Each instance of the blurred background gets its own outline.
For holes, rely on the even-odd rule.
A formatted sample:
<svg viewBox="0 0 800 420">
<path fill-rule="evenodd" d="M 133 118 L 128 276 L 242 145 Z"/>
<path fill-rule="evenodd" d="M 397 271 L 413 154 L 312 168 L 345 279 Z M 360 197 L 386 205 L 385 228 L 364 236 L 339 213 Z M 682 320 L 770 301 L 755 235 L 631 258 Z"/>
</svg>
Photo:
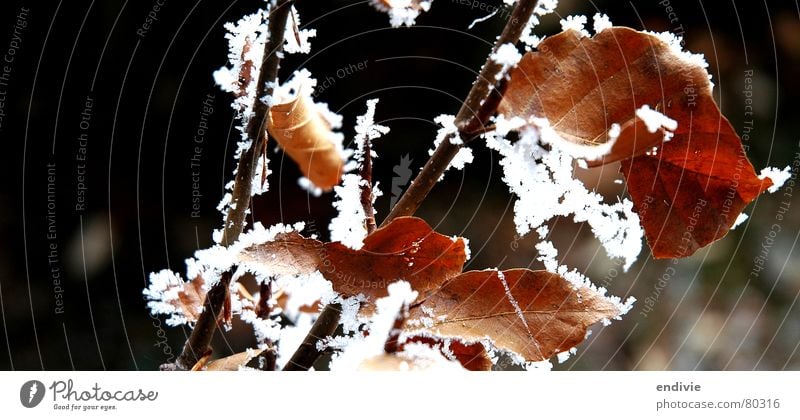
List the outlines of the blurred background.
<svg viewBox="0 0 800 420">
<path fill-rule="evenodd" d="M 232 155 L 238 138 L 229 97 L 213 84 L 212 72 L 227 62 L 223 24 L 263 6 L 261 0 L 166 2 L 148 23 L 155 1 L 5 1 L 0 6 L 0 51 L 12 58 L 0 67 L 4 183 L 0 191 L 0 306 L 3 334 L 0 338 L 0 369 L 154 369 L 178 353 L 190 330 L 170 327 L 148 314 L 142 294 L 149 273 L 165 268 L 184 273 L 184 259 L 211 243 L 211 231 L 222 226 L 217 206 L 235 165 Z M 800 368 L 800 249 L 800 201 L 788 190 L 761 197 L 746 210 L 750 218 L 725 238 L 678 263 L 652 260 L 646 245 L 637 263 L 626 273 L 619 262 L 609 259 L 586 227 L 563 219 L 553 223 L 554 239 L 565 264 L 576 267 L 617 296 L 636 296 L 640 302 L 624 320 L 596 329 L 574 357 L 554 368 L 595 370 L 790 369 Z M 327 84 L 316 97 L 344 116 L 346 138 L 351 140 L 356 116 L 364 112 L 367 98 L 381 98 L 376 118 L 392 131 L 376 143 L 375 177 L 385 192 L 376 205 L 379 219 L 389 211 L 393 185 L 402 190 L 407 184 L 404 167 L 416 173 L 426 160 L 437 129 L 433 117 L 457 112 L 504 21 L 500 14 L 467 30 L 471 22 L 487 13 L 458 1 L 440 0 L 410 28 L 390 28 L 387 17 L 361 0 L 298 1 L 301 23 L 317 30 L 310 55 L 292 55 L 282 64 L 281 79 L 303 66 Z M 753 112 L 748 155 L 756 168 L 791 166 L 799 150 L 800 7 L 792 1 L 561 1 L 556 14 L 545 17 L 536 32 L 542 36 L 559 32 L 559 19 L 574 14 L 607 13 L 614 24 L 684 35 L 689 50 L 706 54 L 720 107 L 740 134 L 744 132 L 748 97 L 753 99 Z M 450 171 L 417 214 L 444 234 L 468 236 L 473 253 L 468 268 L 537 266 L 533 237 L 515 237 L 512 198 L 502 180 L 497 155 L 476 142 L 475 161 L 462 172 Z M 325 227 L 333 214 L 330 194 L 316 198 L 297 187 L 298 168 L 271 146 L 270 191 L 253 202 L 254 218 L 264 223 L 311 221 Z M 624 192 L 616 166 L 579 172 L 585 183 L 613 200 Z M 221 356 L 255 344 L 247 326 L 235 326 L 233 332 L 216 338 L 215 349 Z M 200 127 L 205 131 L 199 154 L 192 140 Z M 200 126 L 205 111 L 208 127 Z"/>
</svg>

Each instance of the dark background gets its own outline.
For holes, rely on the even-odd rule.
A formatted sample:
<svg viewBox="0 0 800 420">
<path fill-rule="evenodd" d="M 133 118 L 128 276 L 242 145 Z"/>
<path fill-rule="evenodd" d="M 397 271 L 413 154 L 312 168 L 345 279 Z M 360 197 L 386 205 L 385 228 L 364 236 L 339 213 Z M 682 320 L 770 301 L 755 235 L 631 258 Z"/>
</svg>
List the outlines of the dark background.
<svg viewBox="0 0 800 420">
<path fill-rule="evenodd" d="M 213 86 L 212 72 L 227 62 L 223 24 L 261 7 L 262 1 L 167 1 L 145 38 L 136 34 L 154 3 L 150 1 L 75 1 L 64 2 L 3 1 L 0 22 L 0 51 L 6 51 L 20 7 L 30 9 L 11 75 L 0 136 L 3 151 L 3 186 L 0 190 L 0 306 L 3 334 L 0 338 L 0 369 L 154 369 L 170 357 L 162 337 L 177 354 L 189 330 L 169 328 L 149 315 L 141 294 L 150 272 L 166 268 L 184 272 L 183 260 L 211 242 L 211 231 L 222 224 L 216 207 L 234 166 L 232 155 L 237 138 L 229 96 Z M 796 245 L 800 224 L 800 201 L 782 193 L 760 197 L 748 210 L 750 222 L 674 267 L 677 271 L 646 318 L 636 309 L 623 320 L 596 331 L 560 369 L 798 369 L 800 266 Z M 283 62 L 281 78 L 305 66 L 321 81 L 330 75 L 336 82 L 317 97 L 345 116 L 345 135 L 351 139 L 355 117 L 364 111 L 366 98 L 381 97 L 376 116 L 393 130 L 377 143 L 376 177 L 386 193 L 376 204 L 380 217 L 388 211 L 394 166 L 408 153 L 414 172 L 424 163 L 436 131 L 434 116 L 457 111 L 503 22 L 498 16 L 467 31 L 466 27 L 484 12 L 446 0 L 437 0 L 414 28 L 389 28 L 387 17 L 362 1 L 299 1 L 302 23 L 317 29 L 311 55 L 293 55 Z M 571 1 L 561 1 L 559 15 L 594 14 L 597 9 L 608 14 L 615 24 L 661 31 L 683 25 L 688 49 L 707 55 L 721 108 L 740 133 L 744 116 L 744 71 L 754 71 L 755 126 L 748 153 L 757 170 L 767 165 L 784 168 L 798 151 L 798 64 L 800 60 L 800 9 L 794 1 L 673 1 L 676 24 L 657 0 L 613 1 Z M 418 214 L 444 234 L 468 236 L 473 253 L 469 268 L 529 266 L 535 257 L 532 237 L 514 242 L 513 201 L 502 181 L 496 155 L 477 143 L 475 161 L 463 172 L 450 172 Z M 587 229 L 559 220 L 556 241 L 567 264 L 580 269 L 619 296 L 649 297 L 670 263 L 649 259 L 647 248 L 628 274 L 607 257 Z M 296 186 L 297 168 L 270 147 L 272 171 L 269 193 L 254 200 L 254 215 L 263 223 L 310 221 L 325 227 L 332 214 L 329 195 L 310 197 Z M 207 94 L 214 95 L 214 111 L 201 155 L 201 218 L 191 218 L 193 138 Z M 76 211 L 79 124 L 87 95 L 94 99 L 87 152 L 86 210 Z M 768 255 L 765 271 L 758 278 L 749 275 L 782 200 L 792 206 Z M 586 183 L 613 197 L 623 192 L 611 181 L 619 177 L 614 166 L 582 173 Z M 251 345 L 252 336 L 244 326 L 217 340 L 216 349 L 222 355 Z M 55 220 L 48 220 L 47 164 L 56 164 Z M 64 314 L 57 314 L 51 274 L 55 267 L 61 278 Z M 550 15 L 537 30 L 540 35 L 557 33 L 559 16 Z M 366 60 L 367 69 L 339 78 L 336 71 Z M 57 262 L 49 263 L 50 244 L 57 244 Z M 54 222 L 56 239 L 48 239 L 49 222 Z"/>
</svg>

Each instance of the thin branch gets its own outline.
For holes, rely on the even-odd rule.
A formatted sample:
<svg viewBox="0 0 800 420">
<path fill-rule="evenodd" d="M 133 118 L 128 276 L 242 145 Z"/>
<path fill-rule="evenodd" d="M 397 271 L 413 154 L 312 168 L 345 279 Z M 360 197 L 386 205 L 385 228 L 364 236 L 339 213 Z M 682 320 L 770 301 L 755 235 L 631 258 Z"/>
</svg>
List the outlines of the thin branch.
<svg viewBox="0 0 800 420">
<path fill-rule="evenodd" d="M 255 311 L 257 316 L 262 319 L 269 319 L 272 309 L 270 302 L 272 295 L 272 279 L 269 279 L 260 284 L 260 290 L 259 299 Z M 263 357 L 263 364 L 259 364 L 259 369 L 267 371 L 274 371 L 276 366 L 277 355 L 273 341 L 267 338 L 263 341 L 266 346 L 265 350 L 258 356 L 259 358 Z"/>
<path fill-rule="evenodd" d="M 466 143 L 476 138 L 474 133 L 480 133 L 489 117 L 495 113 L 499 102 L 498 76 L 502 70 L 502 65 L 494 61 L 491 57 L 503 44 L 517 43 L 537 4 L 538 0 L 519 0 L 516 5 L 501 35 L 497 38 L 492 51 L 455 118 L 455 124 L 458 129 L 460 138 Z M 445 137 L 417 176 L 381 224 L 383 225 L 398 217 L 413 215 L 430 192 L 463 145 L 450 143 L 453 135 Z"/>
<path fill-rule="evenodd" d="M 326 306 L 318 318 L 305 338 L 283 370 L 286 371 L 302 371 L 309 370 L 320 356 L 322 351 L 317 348 L 317 343 L 327 337 L 331 336 L 338 327 L 342 309 L 340 304 L 334 303 Z"/>
<path fill-rule="evenodd" d="M 468 142 L 478 136 L 474 133 L 480 133 L 489 117 L 495 113 L 501 97 L 502 84 L 498 77 L 503 67 L 490 58 L 502 45 L 509 43 L 513 44 L 517 43 L 539 0 L 519 0 L 516 5 L 501 35 L 497 39 L 488 58 L 456 116 L 455 123 L 464 142 Z M 447 136 L 442 141 L 409 188 L 396 204 L 381 225 L 385 225 L 397 217 L 413 215 L 435 185 L 460 149 L 461 144 L 453 144 L 449 141 L 453 136 Z M 298 370 L 310 367 L 321 354 L 315 345 L 308 345 L 307 342 L 325 337 L 334 331 L 339 319 L 341 309 L 340 305 L 326 305 L 303 343 L 294 354 L 290 363 L 283 370 Z M 321 334 L 323 324 L 329 327 L 331 323 L 335 323 L 328 334 Z"/>
<path fill-rule="evenodd" d="M 363 145 L 363 161 L 361 169 L 361 176 L 362 180 L 361 189 L 361 202 L 365 215 L 365 221 L 366 229 L 368 234 L 372 233 L 376 228 L 376 223 L 374 213 L 373 201 L 374 197 L 373 193 L 372 174 L 372 166 L 371 147 L 369 138 L 365 138 Z"/>
<path fill-rule="evenodd" d="M 192 331 L 190 338 L 179 357 L 176 359 L 175 368 L 182 370 L 190 370 L 197 365 L 201 358 L 210 354 L 211 350 L 210 345 L 213 334 L 217 326 L 217 320 L 223 305 L 228 296 L 232 276 L 231 272 L 226 272 L 221 277 L 217 285 L 211 288 L 207 294 L 204 302 L 203 311 L 199 317 Z"/>
<path fill-rule="evenodd" d="M 269 106 L 260 99 L 266 96 L 272 96 L 283 50 L 285 29 L 293 0 L 278 0 L 276 6 L 270 9 L 268 26 L 269 38 L 264 47 L 263 60 L 261 64 L 253 106 L 253 114 L 246 128 L 247 135 L 252 144 L 241 156 L 238 164 L 231 204 L 225 222 L 221 244 L 226 247 L 235 242 L 243 230 L 245 223 L 246 211 L 250 206 L 254 170 L 266 139 L 266 128 L 269 123 Z M 227 278 L 228 284 L 223 284 L 222 280 L 211 288 L 204 303 L 204 310 L 200 315 L 196 325 L 175 364 L 175 368 L 182 370 L 189 370 L 197 363 L 198 359 L 208 348 L 215 330 L 216 320 L 225 299 L 215 300 L 210 296 L 226 295 L 231 276 L 229 272 L 222 275 L 223 279 Z"/>
</svg>

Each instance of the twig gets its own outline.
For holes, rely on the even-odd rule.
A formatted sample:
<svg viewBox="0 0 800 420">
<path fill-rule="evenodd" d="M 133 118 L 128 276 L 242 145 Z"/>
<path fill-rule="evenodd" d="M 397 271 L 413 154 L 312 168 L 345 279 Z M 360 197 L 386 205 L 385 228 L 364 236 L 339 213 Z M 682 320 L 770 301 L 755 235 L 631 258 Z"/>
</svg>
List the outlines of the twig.
<svg viewBox="0 0 800 420">
<path fill-rule="evenodd" d="M 463 141 L 468 142 L 480 134 L 488 118 L 496 111 L 500 96 L 497 76 L 501 71 L 503 66 L 491 60 L 491 54 L 495 53 L 502 45 L 509 43 L 517 43 L 539 0 L 519 0 L 516 5 L 501 35 L 497 39 L 488 58 L 456 116 L 455 123 Z M 449 141 L 453 136 L 446 136 L 412 183 L 381 224 L 382 227 L 397 217 L 413 215 L 439 179 L 460 149 L 461 144 L 453 144 Z M 285 367 L 284 370 L 297 370 L 301 367 L 310 367 L 321 353 L 315 345 L 306 345 L 310 338 L 327 336 L 318 333 L 322 328 L 319 324 L 329 325 L 335 321 L 334 330 L 340 315 L 341 307 L 337 305 L 326 305 L 306 339 L 292 357 L 292 361 L 303 360 L 302 365 L 297 364 Z"/>
<path fill-rule="evenodd" d="M 297 349 L 284 369 L 289 371 L 308 370 L 319 357 L 320 351 L 315 345 L 318 341 L 333 334 L 338 326 L 341 313 L 341 304 L 335 303 L 326 306 L 305 338 L 303 344 Z M 376 229 L 373 204 L 371 147 L 369 137 L 364 142 L 362 151 L 364 158 L 360 171 L 361 178 L 364 182 L 360 186 L 361 192 L 360 199 L 365 215 L 365 224 L 368 235 Z"/>
<path fill-rule="evenodd" d="M 475 133 L 480 133 L 489 117 L 496 111 L 499 101 L 496 76 L 500 74 L 502 65 L 492 60 L 490 54 L 480 73 L 455 118 L 455 124 L 458 129 L 460 137 L 465 144 L 475 138 Z M 444 138 L 415 179 L 381 224 L 383 225 L 398 217 L 413 215 L 438 181 L 463 144 L 451 144 L 452 135 Z M 492 50 L 492 55 L 504 44 L 516 44 L 524 28 L 527 24 L 538 2 L 537 0 L 519 0 L 516 5 L 501 35 L 497 39 Z"/>
<path fill-rule="evenodd" d="M 268 26 L 269 38 L 264 47 L 264 54 L 259 73 L 253 107 L 254 114 L 248 122 L 246 129 L 248 137 L 252 141 L 250 146 L 241 156 L 238 164 L 231 204 L 225 222 L 221 244 L 227 246 L 235 242 L 243 230 L 245 222 L 246 211 L 250 206 L 254 170 L 266 139 L 266 128 L 269 123 L 269 106 L 260 99 L 266 96 L 272 96 L 283 49 L 285 29 L 293 0 L 278 0 L 277 5 L 270 10 Z M 214 300 L 210 297 L 227 293 L 231 275 L 229 271 L 223 275 L 223 279 L 227 278 L 227 285 L 222 280 L 211 288 L 204 303 L 204 310 L 200 315 L 196 325 L 175 364 L 175 368 L 182 370 L 191 369 L 197 362 L 199 357 L 208 348 L 214 333 L 217 316 L 225 299 Z"/>
<path fill-rule="evenodd" d="M 189 340 L 185 346 L 180 356 L 176 359 L 175 367 L 180 370 L 190 370 L 195 367 L 202 357 L 210 354 L 211 350 L 210 345 L 213 334 L 217 326 L 217 320 L 223 305 L 228 296 L 229 288 L 232 276 L 231 272 L 226 272 L 221 277 L 217 285 L 211 288 L 207 294 L 204 302 L 203 311 L 199 317 L 193 329 Z"/>
<path fill-rule="evenodd" d="M 366 229 L 368 234 L 372 233 L 376 228 L 376 223 L 374 214 L 373 201 L 372 169 L 371 152 L 371 147 L 369 137 L 364 140 L 363 153 L 364 159 L 362 164 L 361 171 L 362 184 L 361 185 L 361 202 L 365 215 L 365 221 Z"/>
<path fill-rule="evenodd" d="M 272 309 L 269 302 L 272 297 L 272 279 L 268 279 L 260 284 L 260 292 L 259 299 L 255 311 L 257 316 L 262 319 L 269 319 Z M 263 363 L 259 365 L 259 369 L 267 371 L 274 371 L 276 366 L 277 354 L 272 340 L 267 338 L 263 341 L 266 346 L 265 350 L 258 356 L 259 358 L 263 357 Z"/>
<path fill-rule="evenodd" d="M 309 370 L 320 356 L 321 352 L 317 347 L 317 343 L 321 340 L 332 335 L 338 327 L 342 308 L 337 302 L 326 306 L 318 318 L 305 338 L 283 370 L 288 371 L 302 371 Z"/>
</svg>

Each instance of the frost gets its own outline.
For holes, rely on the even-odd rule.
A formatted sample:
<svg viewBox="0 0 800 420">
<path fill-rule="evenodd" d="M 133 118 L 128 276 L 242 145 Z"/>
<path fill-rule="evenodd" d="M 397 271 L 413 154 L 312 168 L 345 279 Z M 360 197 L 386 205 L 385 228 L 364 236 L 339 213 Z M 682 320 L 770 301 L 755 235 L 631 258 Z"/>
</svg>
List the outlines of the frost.
<svg viewBox="0 0 800 420">
<path fill-rule="evenodd" d="M 342 183 L 334 188 L 337 200 L 333 202 L 333 207 L 338 210 L 338 214 L 331 221 L 329 226 L 331 241 L 337 241 L 350 248 L 355 249 L 360 249 L 363 245 L 363 240 L 367 235 L 366 227 L 364 223 L 365 217 L 365 213 L 360 201 L 361 191 L 360 183 L 362 178 L 356 174 L 345 174 L 342 179 Z"/>
<path fill-rule="evenodd" d="M 458 130 L 455 124 L 455 116 L 442 114 L 434 118 L 433 120 L 441 126 L 434 141 L 434 148 L 429 150 L 429 155 L 432 156 L 435 150 L 447 136 L 451 136 L 450 144 L 464 144 L 458 135 Z M 469 163 L 473 161 L 474 157 L 470 148 L 462 147 L 447 167 L 445 171 L 454 168 L 461 170 Z M 443 179 L 444 173 L 439 180 Z"/>
<path fill-rule="evenodd" d="M 367 110 L 365 114 L 357 117 L 356 125 L 355 129 L 356 133 L 354 140 L 356 145 L 355 157 L 361 164 L 363 157 L 361 154 L 364 147 L 365 143 L 378 138 L 388 133 L 391 130 L 385 126 L 375 124 L 374 119 L 376 105 L 380 101 L 377 99 L 371 99 L 367 101 Z M 371 157 L 378 157 L 373 150 Z"/>
<path fill-rule="evenodd" d="M 476 24 L 483 22 L 491 18 L 496 15 L 499 10 L 499 8 L 497 8 L 487 15 L 483 17 L 474 19 L 471 24 L 467 27 L 468 30 L 472 29 Z"/>
<path fill-rule="evenodd" d="M 582 182 L 573 177 L 573 157 L 562 149 L 562 145 L 568 143 L 551 130 L 538 130 L 534 127 L 523 129 L 520 140 L 513 144 L 498 134 L 487 136 L 487 146 L 499 152 L 502 157 L 503 179 L 517 199 L 514 205 L 516 230 L 521 236 L 539 228 L 554 217 L 571 215 L 575 223 L 588 222 L 594 235 L 599 239 L 609 256 L 624 259 L 624 268 L 628 270 L 641 252 L 643 232 L 638 216 L 633 210 L 633 203 L 626 199 L 608 205 L 600 194 L 586 189 Z M 549 149 L 543 147 L 542 143 L 551 145 Z"/>
<path fill-rule="evenodd" d="M 220 275 L 238 263 L 238 257 L 244 249 L 250 246 L 271 241 L 279 234 L 300 231 L 304 228 L 304 223 L 300 222 L 293 225 L 278 224 L 266 229 L 260 222 L 256 222 L 251 230 L 240 235 L 238 240 L 227 248 L 217 244 L 209 248 L 196 251 L 193 259 L 187 260 L 187 274 L 188 278 L 194 278 L 198 275 L 202 275 L 209 288 L 219 280 Z M 240 265 L 240 268 L 248 269 L 258 276 L 259 271 L 257 266 Z"/>
<path fill-rule="evenodd" d="M 525 25 L 521 33 L 520 39 L 526 46 L 526 51 L 536 48 L 542 39 L 534 34 L 533 33 L 533 29 L 540 23 L 539 16 L 544 16 L 554 12 L 558 4 L 558 0 L 540 0 L 537 4 L 529 20 Z M 506 1 L 507 4 L 513 4 L 515 1 Z"/>
<path fill-rule="evenodd" d="M 290 321 L 294 322 L 303 315 L 300 308 L 314 305 L 325 296 L 331 296 L 336 294 L 333 291 L 331 283 L 323 277 L 319 270 L 307 275 L 289 276 L 283 276 L 276 278 L 273 285 L 288 297 L 284 303 L 283 313 Z"/>
<path fill-rule="evenodd" d="M 415 300 L 418 293 L 412 290 L 410 283 L 401 280 L 390 284 L 387 289 L 389 296 L 375 300 L 376 312 L 369 320 L 368 325 L 369 335 L 364 338 L 360 338 L 348 343 L 342 352 L 334 357 L 330 366 L 331 370 L 355 370 L 367 359 L 384 354 L 384 343 L 391 332 L 398 315 L 407 310 L 407 306 Z M 345 317 L 345 310 L 343 305 L 343 320 Z"/>
<path fill-rule="evenodd" d="M 608 16 L 604 14 L 596 13 L 593 17 L 593 28 L 595 33 L 597 34 L 603 31 L 612 27 L 613 26 Z"/>
<path fill-rule="evenodd" d="M 500 80 L 506 76 L 508 70 L 516 65 L 521 60 L 522 56 L 513 43 L 507 43 L 498 47 L 497 51 L 491 54 L 490 58 L 496 63 L 502 66 L 501 70 L 495 75 L 496 80 Z"/>
<path fill-rule="evenodd" d="M 664 140 L 667 141 L 673 136 L 673 132 L 677 129 L 678 125 L 677 121 L 670 118 L 658 111 L 651 109 L 648 105 L 644 105 L 635 111 L 636 116 L 644 122 L 649 132 L 654 133 L 659 129 L 664 128 Z"/>
<path fill-rule="evenodd" d="M 655 36 L 667 44 L 670 48 L 672 53 L 680 59 L 693 66 L 698 66 L 702 68 L 708 68 L 708 65 L 703 54 L 697 54 L 686 51 L 683 48 L 684 41 L 681 37 L 676 35 L 671 32 L 665 32 L 655 33 L 657 32 L 643 31 L 646 33 Z M 711 79 L 710 73 L 707 78 Z"/>
<path fill-rule="evenodd" d="M 318 187 L 309 179 L 305 177 L 299 177 L 298 180 L 298 186 L 302 189 L 306 191 L 311 195 L 315 197 L 320 197 L 322 193 L 322 189 Z"/>
<path fill-rule="evenodd" d="M 169 315 L 166 321 L 167 326 L 177 326 L 189 323 L 181 309 L 168 302 L 179 299 L 178 293 L 181 287 L 185 283 L 179 275 L 166 268 L 158 272 L 151 273 L 149 277 L 150 283 L 147 289 L 143 289 L 143 294 L 148 301 L 147 306 L 150 310 L 152 315 Z"/>
<path fill-rule="evenodd" d="M 365 224 L 366 215 L 361 200 L 361 190 L 366 181 L 358 174 L 345 174 L 340 185 L 333 187 L 337 198 L 333 205 L 338 211 L 337 216 L 332 219 L 329 226 L 332 241 L 337 241 L 353 249 L 360 249 L 363 245 L 363 240 L 368 234 Z M 369 142 L 389 132 L 389 128 L 381 125 L 375 124 L 374 119 L 375 109 L 378 99 L 367 100 L 367 110 L 364 115 L 357 117 L 356 128 L 356 134 L 354 140 L 356 147 L 354 155 L 354 165 L 347 165 L 358 167 L 363 163 L 363 153 L 365 142 Z M 376 183 L 373 187 L 373 201 L 382 194 Z M 371 147 L 371 158 L 378 157 Z"/>
<path fill-rule="evenodd" d="M 562 31 L 573 30 L 579 32 L 582 37 L 588 37 L 590 36 L 589 32 L 584 28 L 588 20 L 586 16 L 580 15 L 573 15 L 561 20 L 560 23 Z"/>
<path fill-rule="evenodd" d="M 571 356 L 576 354 L 577 350 L 577 348 L 573 347 L 568 350 L 557 354 L 557 359 L 559 364 L 566 362 L 570 357 Z"/>
<path fill-rule="evenodd" d="M 415 19 L 419 16 L 420 12 L 429 10 L 433 0 L 416 1 L 412 0 L 371 0 L 372 5 L 377 9 L 387 13 L 390 19 L 390 23 L 392 27 L 411 26 L 415 25 Z"/>
<path fill-rule="evenodd" d="M 769 167 L 762 169 L 759 175 L 759 179 L 770 178 L 773 183 L 773 185 L 769 187 L 767 191 L 771 193 L 777 192 L 783 185 L 792 175 L 790 165 L 781 170 L 773 167 Z"/>
<path fill-rule="evenodd" d="M 621 133 L 621 126 L 617 123 L 613 123 L 609 129 L 608 134 L 609 142 L 614 141 L 616 141 L 619 136 Z"/>
<path fill-rule="evenodd" d="M 298 53 L 308 54 L 311 47 L 308 39 L 316 36 L 316 29 L 299 29 L 300 23 L 300 18 L 299 14 L 293 5 L 291 12 L 293 14 L 294 24 L 292 25 L 286 25 L 285 35 L 284 36 L 285 40 L 284 51 L 291 54 Z M 298 32 L 294 32 L 296 28 Z"/>
<path fill-rule="evenodd" d="M 737 218 L 734 222 L 730 228 L 730 230 L 733 230 L 747 220 L 749 216 L 748 215 L 744 213 L 740 213 L 737 217 Z"/>
<path fill-rule="evenodd" d="M 281 327 L 279 323 L 274 320 L 261 318 L 251 309 L 241 311 L 240 318 L 241 320 L 251 325 L 254 331 L 256 339 L 259 343 L 263 343 L 266 340 L 277 341 L 280 337 L 280 333 Z"/>
</svg>

